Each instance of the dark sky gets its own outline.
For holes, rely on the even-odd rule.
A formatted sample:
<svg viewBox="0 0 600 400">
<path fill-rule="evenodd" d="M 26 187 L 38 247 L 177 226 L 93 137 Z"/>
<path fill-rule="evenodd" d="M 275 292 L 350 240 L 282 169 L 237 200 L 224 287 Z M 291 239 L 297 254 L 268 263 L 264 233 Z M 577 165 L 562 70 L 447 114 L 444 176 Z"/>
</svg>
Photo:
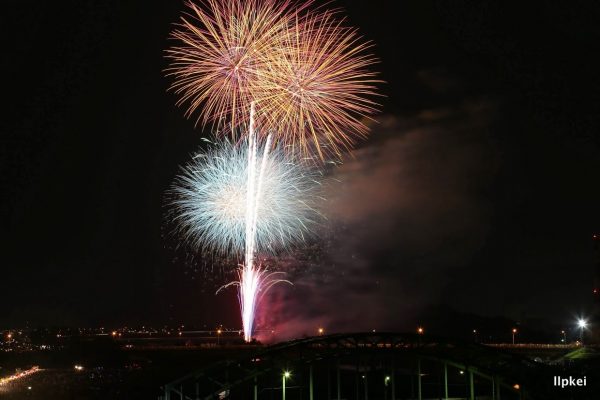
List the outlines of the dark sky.
<svg viewBox="0 0 600 400">
<path fill-rule="evenodd" d="M 514 5 L 491 1 L 339 1 L 353 26 L 374 43 L 385 85 L 382 112 L 370 138 L 333 173 L 326 207 L 330 230 L 321 243 L 302 250 L 281 265 L 310 264 L 293 274 L 295 287 L 278 287 L 267 300 L 261 320 L 299 332 L 298 326 L 326 324 L 334 329 L 404 328 L 405 321 L 418 320 L 421 309 L 436 304 L 487 316 L 502 315 L 519 320 L 537 317 L 563 322 L 589 307 L 593 272 L 592 233 L 600 228 L 600 63 L 596 60 L 600 45 L 600 6 L 593 2 L 540 1 Z M 1 223 L 0 235 L 0 326 L 30 324 L 208 323 L 238 324 L 235 293 L 214 296 L 214 286 L 223 283 L 206 272 L 191 272 L 202 260 L 183 257 L 172 249 L 173 238 L 165 237 L 164 196 L 178 169 L 201 142 L 202 133 L 185 120 L 163 74 L 167 36 L 183 7 L 181 1 L 135 2 L 69 1 L 35 4 L 13 0 L 4 5 L 1 19 L 3 94 L 0 158 Z"/>
</svg>

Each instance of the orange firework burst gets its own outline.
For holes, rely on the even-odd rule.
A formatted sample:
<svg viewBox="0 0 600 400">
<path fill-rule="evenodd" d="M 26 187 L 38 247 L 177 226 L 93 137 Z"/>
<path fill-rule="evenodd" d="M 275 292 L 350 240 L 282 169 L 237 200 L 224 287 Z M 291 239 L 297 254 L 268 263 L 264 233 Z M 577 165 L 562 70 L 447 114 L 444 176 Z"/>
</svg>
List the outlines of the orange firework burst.
<svg viewBox="0 0 600 400">
<path fill-rule="evenodd" d="M 288 0 L 277 5 L 276 0 L 224 0 L 205 0 L 198 4 L 191 1 L 186 3 L 190 10 L 186 17 L 182 17 L 177 29 L 172 33 L 172 37 L 180 41 L 181 45 L 167 50 L 167 56 L 173 60 L 167 74 L 177 77 L 171 88 L 181 96 L 178 105 L 188 103 L 186 116 L 190 117 L 196 109 L 200 111 L 197 121 L 203 125 L 216 122 L 219 127 L 226 128 L 221 123 L 230 117 L 231 129 L 247 121 L 250 102 L 255 98 L 249 84 L 259 80 L 257 72 L 263 68 L 260 64 L 264 54 L 271 53 L 280 43 L 280 39 L 288 26 L 288 20 L 293 14 Z"/>
<path fill-rule="evenodd" d="M 314 149 L 322 160 L 327 155 L 339 155 L 341 149 L 351 148 L 357 137 L 365 136 L 368 130 L 363 121 L 376 111 L 378 106 L 372 99 L 376 92 L 376 74 L 367 69 L 377 61 L 367 52 L 371 45 L 362 41 L 355 29 L 345 27 L 335 18 L 336 12 L 302 13 L 312 1 L 298 5 L 287 0 L 277 5 L 276 0 L 205 0 L 200 6 L 188 1 L 191 19 L 185 17 L 171 36 L 183 44 L 168 50 L 168 55 L 173 61 L 168 71 L 176 78 L 172 87 L 181 97 L 177 104 L 188 103 L 186 117 L 199 110 L 198 123 L 216 123 L 217 127 L 233 133 L 236 128 L 248 122 L 250 105 L 254 104 L 256 111 L 256 127 L 259 135 L 272 135 L 274 139 L 308 154 Z"/>
<path fill-rule="evenodd" d="M 270 59 L 264 62 L 265 72 L 257 83 L 260 87 L 256 94 L 266 96 L 256 102 L 260 118 L 268 118 L 270 124 L 277 127 L 273 132 L 280 132 L 278 139 L 293 147 L 298 147 L 304 152 L 313 147 L 323 159 L 324 153 L 339 154 L 340 148 L 351 148 L 356 137 L 365 136 L 368 130 L 362 120 L 375 112 L 379 105 L 370 99 L 376 95 L 376 75 L 367 68 L 378 61 L 368 53 L 369 43 L 361 42 L 356 30 L 342 26 L 340 21 L 336 21 L 333 12 L 327 11 L 319 14 L 310 14 L 295 22 L 286 32 L 283 44 L 274 53 L 262 54 Z"/>
</svg>

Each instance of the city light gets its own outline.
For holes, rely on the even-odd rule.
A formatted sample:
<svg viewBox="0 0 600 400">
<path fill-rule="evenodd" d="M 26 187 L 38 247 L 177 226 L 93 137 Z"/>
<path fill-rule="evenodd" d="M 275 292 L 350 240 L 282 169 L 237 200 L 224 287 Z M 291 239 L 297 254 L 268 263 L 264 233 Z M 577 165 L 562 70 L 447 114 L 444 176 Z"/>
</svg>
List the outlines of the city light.
<svg viewBox="0 0 600 400">
<path fill-rule="evenodd" d="M 318 331 L 319 335 L 322 335 L 324 333 L 324 329 L 321 327 L 317 329 L 319 330 Z"/>
<path fill-rule="evenodd" d="M 40 371 L 39 367 L 37 366 L 33 366 L 33 367 L 27 370 L 19 372 L 13 375 L 7 376 L 0 378 L 0 387 L 5 385 L 11 382 L 24 378 L 37 372 Z"/>
<path fill-rule="evenodd" d="M 422 334 L 424 333 L 424 329 L 422 327 L 418 327 L 418 328 L 417 330 L 418 334 Z"/>
<path fill-rule="evenodd" d="M 85 368 L 81 365 L 75 365 L 74 368 L 77 371 L 81 371 Z"/>
<path fill-rule="evenodd" d="M 283 374 L 285 378 L 289 378 L 291 374 L 290 373 L 289 371 L 285 371 L 284 374 Z"/>
</svg>

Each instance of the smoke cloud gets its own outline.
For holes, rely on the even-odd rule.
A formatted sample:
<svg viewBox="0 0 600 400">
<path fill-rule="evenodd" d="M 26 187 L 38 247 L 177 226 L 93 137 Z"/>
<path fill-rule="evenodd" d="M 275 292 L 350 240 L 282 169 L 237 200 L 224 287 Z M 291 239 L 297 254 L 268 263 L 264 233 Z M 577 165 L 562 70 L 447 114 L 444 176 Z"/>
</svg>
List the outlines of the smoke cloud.
<svg viewBox="0 0 600 400">
<path fill-rule="evenodd" d="M 410 118 L 387 116 L 372 128 L 371 140 L 352 154 L 344 164 L 333 170 L 328 184 L 326 214 L 333 234 L 318 259 L 302 272 L 293 274 L 294 286 L 274 287 L 259 309 L 259 326 L 270 327 L 274 332 L 263 335 L 262 341 L 281 340 L 306 335 L 314 335 L 321 326 L 328 332 L 412 329 L 418 320 L 419 311 L 426 305 L 446 301 L 441 297 L 444 288 L 455 272 L 467 265 L 483 244 L 489 227 L 491 208 L 485 194 L 486 188 L 495 171 L 498 155 L 485 129 L 492 119 L 494 106 L 487 102 L 472 102 L 457 107 L 428 110 Z"/>
</svg>

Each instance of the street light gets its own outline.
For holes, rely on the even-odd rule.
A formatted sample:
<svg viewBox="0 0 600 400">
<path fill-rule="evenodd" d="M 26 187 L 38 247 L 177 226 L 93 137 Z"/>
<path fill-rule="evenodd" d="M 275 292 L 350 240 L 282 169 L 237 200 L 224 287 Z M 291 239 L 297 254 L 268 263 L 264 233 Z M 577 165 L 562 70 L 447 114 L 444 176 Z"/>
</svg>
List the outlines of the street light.
<svg viewBox="0 0 600 400">
<path fill-rule="evenodd" d="M 580 329 L 580 341 L 583 345 L 583 339 L 584 329 L 588 328 L 587 327 L 587 322 L 585 319 L 581 318 L 578 321 L 578 326 Z"/>
<path fill-rule="evenodd" d="M 324 331 L 325 330 L 321 327 L 319 327 L 318 330 L 319 335 L 323 335 Z"/>
<path fill-rule="evenodd" d="M 221 328 L 220 330 L 219 328 L 217 331 L 217 344 L 220 345 L 220 336 L 222 332 Z"/>
<path fill-rule="evenodd" d="M 417 332 L 417 333 L 421 335 L 425 332 L 424 331 L 423 327 L 418 327 Z"/>
<path fill-rule="evenodd" d="M 514 346 L 515 342 L 515 336 L 517 332 L 517 330 L 518 329 L 514 328 L 512 330 L 512 343 Z"/>
<path fill-rule="evenodd" d="M 291 375 L 289 371 L 285 371 L 282 376 L 282 400 L 285 400 L 286 398 L 286 379 L 288 379 Z"/>
<path fill-rule="evenodd" d="M 566 343 L 566 334 L 565 330 L 561 330 L 562 338 L 562 342 L 565 343 Z"/>
</svg>

